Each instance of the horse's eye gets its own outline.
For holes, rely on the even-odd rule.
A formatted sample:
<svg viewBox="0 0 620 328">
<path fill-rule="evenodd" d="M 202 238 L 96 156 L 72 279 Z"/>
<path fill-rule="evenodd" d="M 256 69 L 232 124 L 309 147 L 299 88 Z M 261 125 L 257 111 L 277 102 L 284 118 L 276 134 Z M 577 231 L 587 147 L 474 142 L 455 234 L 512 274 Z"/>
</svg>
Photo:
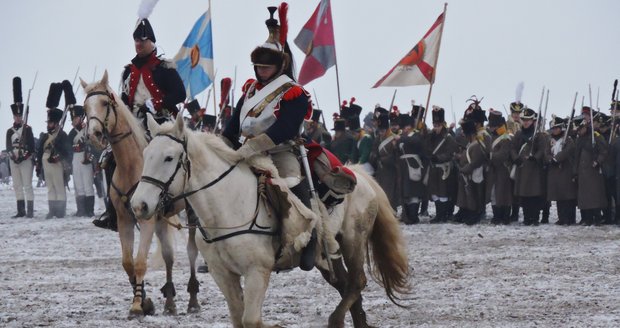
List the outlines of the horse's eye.
<svg viewBox="0 0 620 328">
<path fill-rule="evenodd" d="M 165 162 L 171 162 L 173 159 L 173 157 L 169 156 L 168 155 L 165 159 Z"/>
<path fill-rule="evenodd" d="M 106 100 L 105 100 L 103 101 L 102 102 L 102 106 L 107 107 L 109 104 L 110 103 Z"/>
</svg>

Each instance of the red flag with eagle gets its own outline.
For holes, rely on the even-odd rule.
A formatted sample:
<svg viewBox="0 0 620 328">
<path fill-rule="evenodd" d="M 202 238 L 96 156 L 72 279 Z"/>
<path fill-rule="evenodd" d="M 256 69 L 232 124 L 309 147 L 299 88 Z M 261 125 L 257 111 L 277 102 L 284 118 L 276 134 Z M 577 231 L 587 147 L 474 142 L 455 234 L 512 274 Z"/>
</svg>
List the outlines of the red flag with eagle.
<svg viewBox="0 0 620 328">
<path fill-rule="evenodd" d="M 295 43 L 306 55 L 299 74 L 298 83 L 305 85 L 315 79 L 323 76 L 328 69 L 336 64 L 335 41 L 334 36 L 330 0 L 321 0 L 315 11 L 294 40 Z"/>
<path fill-rule="evenodd" d="M 374 88 L 382 86 L 405 86 L 433 84 L 435 77 L 435 72 L 443 28 L 445 15 L 445 9 L 419 43 L 418 43 L 384 76 L 372 87 Z"/>
</svg>

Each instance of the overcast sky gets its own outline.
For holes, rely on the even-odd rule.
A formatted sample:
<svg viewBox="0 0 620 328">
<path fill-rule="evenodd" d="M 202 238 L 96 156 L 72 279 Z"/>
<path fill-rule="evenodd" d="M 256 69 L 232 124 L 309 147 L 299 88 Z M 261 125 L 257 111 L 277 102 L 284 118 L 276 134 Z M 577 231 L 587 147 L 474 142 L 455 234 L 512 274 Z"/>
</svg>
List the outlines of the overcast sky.
<svg viewBox="0 0 620 328">
<path fill-rule="evenodd" d="M 620 1 L 609 0 L 569 1 L 519 0 L 511 1 L 480 0 L 461 0 L 449 2 L 431 103 L 445 107 L 447 121 L 452 122 L 451 108 L 460 118 L 470 96 L 484 97 L 481 107 L 500 109 L 514 100 L 516 86 L 520 80 L 526 83 L 522 102 L 537 109 L 542 85 L 550 88 L 549 113 L 568 115 L 575 91 L 585 95 L 588 104 L 588 83 L 592 85 L 593 101 L 596 106 L 596 93 L 600 86 L 600 109 L 608 111 L 613 80 L 620 77 Z M 36 135 L 45 129 L 45 103 L 50 82 L 72 80 L 78 67 L 82 78 L 91 82 L 96 67 L 96 79 L 100 78 L 106 68 L 110 74 L 113 88 L 117 91 L 123 66 L 135 55 L 132 34 L 136 22 L 139 0 L 4 0 L 0 18 L 0 40 L 2 44 L 2 63 L 0 67 L 0 129 L 5 132 L 11 125 L 12 77 L 22 77 L 25 101 L 36 71 L 40 73 L 30 101 L 31 114 L 29 120 Z M 333 1 L 332 7 L 342 99 L 354 97 L 367 113 L 379 102 L 387 108 L 395 88 L 370 88 L 382 76 L 418 42 L 442 11 L 444 1 L 433 0 Z M 268 37 L 264 22 L 268 15 L 266 6 L 280 3 L 262 0 L 212 0 L 214 52 L 219 102 L 219 79 L 232 76 L 237 66 L 236 99 L 240 94 L 239 89 L 245 80 L 253 76 L 249 53 Z M 159 52 L 170 58 L 174 57 L 195 21 L 208 7 L 208 0 L 160 0 L 150 18 L 156 35 Z M 335 71 L 333 67 L 325 76 L 307 85 L 307 90 L 315 93 L 331 127 L 331 113 L 338 110 Z M 293 0 L 289 2 L 289 41 L 292 45 L 298 70 L 304 56 L 291 42 L 313 12 L 319 1 Z M 408 110 L 412 99 L 425 104 L 429 86 L 399 87 L 395 104 Z M 77 97 L 79 103 L 84 100 L 81 90 Z M 197 97 L 203 105 L 203 94 Z M 209 113 L 214 110 L 210 100 Z"/>
</svg>

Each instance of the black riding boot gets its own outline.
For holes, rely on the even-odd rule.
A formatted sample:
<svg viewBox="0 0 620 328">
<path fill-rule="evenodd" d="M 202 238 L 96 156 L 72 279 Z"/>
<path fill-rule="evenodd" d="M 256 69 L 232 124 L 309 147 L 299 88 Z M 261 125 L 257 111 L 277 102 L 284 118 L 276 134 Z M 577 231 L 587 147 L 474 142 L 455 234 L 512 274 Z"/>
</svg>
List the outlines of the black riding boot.
<svg viewBox="0 0 620 328">
<path fill-rule="evenodd" d="M 492 212 L 493 216 L 490 223 L 494 225 L 497 225 L 502 223 L 502 212 L 501 207 L 493 205 L 492 206 Z"/>
<path fill-rule="evenodd" d="M 95 196 L 85 196 L 83 203 L 83 216 L 86 217 L 93 217 L 94 215 L 94 210 Z"/>
<path fill-rule="evenodd" d="M 405 221 L 405 224 L 409 225 L 413 224 L 417 224 L 420 222 L 418 212 L 419 214 L 420 203 L 410 203 L 405 206 L 407 213 L 407 221 Z"/>
<path fill-rule="evenodd" d="M 520 206 L 517 204 L 513 204 L 511 208 L 511 212 L 510 219 L 511 222 L 518 222 L 519 220 L 519 212 Z"/>
<path fill-rule="evenodd" d="M 116 211 L 109 197 L 105 202 L 106 210 L 99 218 L 92 221 L 94 225 L 101 228 L 113 230 L 113 231 L 117 231 L 117 220 Z"/>
<path fill-rule="evenodd" d="M 85 196 L 76 196 L 76 202 L 77 212 L 73 216 L 80 217 L 84 216 L 84 204 L 83 199 L 84 201 Z"/>
<path fill-rule="evenodd" d="M 64 218 L 66 214 L 66 200 L 62 201 L 57 201 L 56 205 L 56 209 L 55 216 L 58 218 Z"/>
<path fill-rule="evenodd" d="M 54 217 L 55 216 L 56 202 L 57 201 L 48 201 L 48 213 L 45 218 L 46 219 L 50 219 Z"/>
<path fill-rule="evenodd" d="M 438 201 L 434 201 L 436 210 L 435 217 L 428 222 L 432 224 L 433 224 L 446 222 L 447 218 L 446 211 L 446 204 L 448 203 Z"/>
<path fill-rule="evenodd" d="M 428 209 L 429 200 L 428 199 L 424 199 L 420 204 L 419 215 L 428 217 L 429 216 Z"/>
<path fill-rule="evenodd" d="M 27 212 L 26 217 L 28 218 L 32 218 L 34 217 L 33 213 L 34 211 L 33 200 L 29 200 L 26 202 L 27 208 Z"/>
<path fill-rule="evenodd" d="M 17 214 L 11 217 L 14 218 L 18 218 L 26 216 L 25 203 L 25 201 L 23 200 L 17 200 Z"/>
<path fill-rule="evenodd" d="M 301 252 L 300 261 L 299 266 L 301 270 L 308 271 L 312 270 L 314 268 L 315 258 L 317 239 L 317 234 L 315 229 L 313 229 L 311 238 L 308 243 Z M 304 179 L 297 185 L 289 189 L 302 201 L 302 203 L 310 209 L 311 209 L 310 196 L 310 189 L 307 180 Z"/>
</svg>

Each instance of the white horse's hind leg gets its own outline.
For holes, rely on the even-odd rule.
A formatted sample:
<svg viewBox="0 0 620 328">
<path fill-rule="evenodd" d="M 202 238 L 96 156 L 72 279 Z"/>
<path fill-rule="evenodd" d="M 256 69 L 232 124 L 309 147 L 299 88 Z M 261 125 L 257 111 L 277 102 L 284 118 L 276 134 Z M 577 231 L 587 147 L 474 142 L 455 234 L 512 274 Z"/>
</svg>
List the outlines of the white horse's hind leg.
<svg viewBox="0 0 620 328">
<path fill-rule="evenodd" d="M 164 310 L 164 314 L 176 315 L 176 305 L 174 301 L 174 297 L 176 294 L 172 278 L 172 272 L 174 260 L 174 253 L 173 236 L 174 230 L 166 221 L 160 218 L 157 218 L 156 233 L 161 245 L 161 254 L 165 264 L 166 270 L 166 284 L 161 289 L 164 296 L 166 298 Z"/>
<path fill-rule="evenodd" d="M 231 319 L 234 328 L 243 328 L 242 317 L 244 312 L 243 293 L 240 282 L 240 276 L 232 272 L 222 268 L 211 260 L 210 263 L 210 272 L 214 280 L 224 295 L 228 306 Z"/>
<path fill-rule="evenodd" d="M 254 269 L 244 276 L 244 300 L 245 310 L 243 314 L 243 327 L 246 328 L 263 327 L 262 320 L 262 308 L 271 272 L 270 270 L 264 270 Z"/>
</svg>

